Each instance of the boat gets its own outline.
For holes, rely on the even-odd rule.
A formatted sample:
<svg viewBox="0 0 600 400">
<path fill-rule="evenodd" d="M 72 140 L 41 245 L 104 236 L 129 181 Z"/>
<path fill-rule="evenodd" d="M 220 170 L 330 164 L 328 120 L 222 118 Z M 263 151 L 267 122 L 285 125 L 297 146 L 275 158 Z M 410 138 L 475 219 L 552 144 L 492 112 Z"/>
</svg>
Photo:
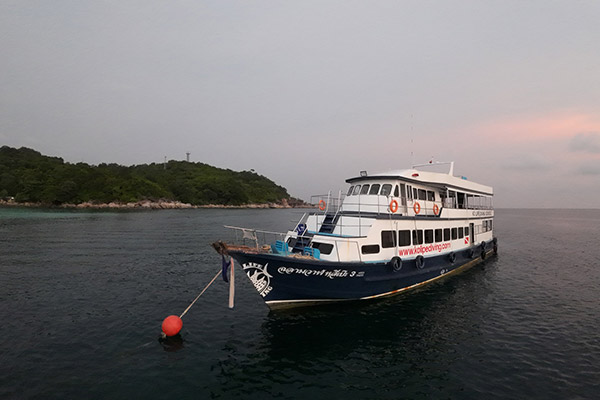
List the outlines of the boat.
<svg viewBox="0 0 600 400">
<path fill-rule="evenodd" d="M 373 174 L 361 171 L 359 175 L 345 181 L 350 185 L 345 194 L 313 196 L 314 210 L 303 215 L 291 231 L 284 233 L 264 231 L 248 228 L 228 226 L 237 236 L 233 242 L 218 241 L 212 245 L 224 258 L 231 257 L 240 265 L 260 295 L 271 309 L 319 304 L 340 301 L 365 300 L 395 295 L 417 288 L 476 265 L 498 251 L 498 242 L 493 233 L 493 188 L 473 182 L 462 176 L 453 176 L 454 163 L 430 162 L 407 169 Z"/>
</svg>

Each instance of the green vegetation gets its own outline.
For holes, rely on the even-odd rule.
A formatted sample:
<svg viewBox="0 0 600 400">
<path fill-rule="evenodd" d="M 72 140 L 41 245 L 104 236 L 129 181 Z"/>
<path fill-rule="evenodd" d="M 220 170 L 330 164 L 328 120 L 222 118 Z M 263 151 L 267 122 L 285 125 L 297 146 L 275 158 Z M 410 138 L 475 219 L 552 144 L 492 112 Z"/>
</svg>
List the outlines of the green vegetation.
<svg viewBox="0 0 600 400">
<path fill-rule="evenodd" d="M 180 161 L 168 161 L 165 169 L 163 164 L 145 164 L 126 167 L 115 164 L 102 164 L 95 166 L 84 163 L 73 164 L 64 162 L 62 158 L 45 156 L 34 150 L 23 147 L 19 149 L 3 146 L 0 150 L 0 199 L 13 197 L 16 202 L 29 202 L 58 205 L 65 203 L 74 204 L 85 202 L 95 202 L 100 203 L 119 202 L 124 203 L 145 200 L 168 200 L 199 205 L 213 204 L 238 205 L 253 203 L 277 203 L 284 199 L 289 200 L 290 196 L 285 188 L 277 185 L 265 177 L 250 171 L 237 172 L 218 168 L 205 164 Z"/>
</svg>

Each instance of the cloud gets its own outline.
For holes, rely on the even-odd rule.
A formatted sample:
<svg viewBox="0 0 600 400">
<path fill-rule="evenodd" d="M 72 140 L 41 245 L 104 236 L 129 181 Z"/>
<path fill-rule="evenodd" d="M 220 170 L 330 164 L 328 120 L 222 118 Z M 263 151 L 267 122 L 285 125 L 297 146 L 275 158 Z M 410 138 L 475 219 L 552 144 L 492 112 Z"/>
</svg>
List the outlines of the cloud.
<svg viewBox="0 0 600 400">
<path fill-rule="evenodd" d="M 569 150 L 576 152 L 600 153 L 600 133 L 596 132 L 589 132 L 587 133 L 579 133 L 574 136 L 569 143 Z"/>
<path fill-rule="evenodd" d="M 557 140 L 564 140 L 573 136 L 573 132 L 600 132 L 600 120 L 595 113 L 587 113 L 586 112 L 568 111 L 548 111 L 547 113 L 527 115 L 513 115 L 494 120 L 486 121 L 474 126 L 473 131 L 485 136 L 489 140 L 493 140 L 503 143 L 509 143 L 514 146 L 518 143 Z"/>
<path fill-rule="evenodd" d="M 600 175 L 600 163 L 598 162 L 592 163 L 594 162 L 588 162 L 579 166 L 577 170 L 578 173 L 584 175 Z"/>
<path fill-rule="evenodd" d="M 547 169 L 550 167 L 550 163 L 544 158 L 538 155 L 534 154 L 517 155 L 507 158 L 502 162 L 501 167 L 505 169 L 513 170 L 528 171 L 534 171 Z"/>
</svg>

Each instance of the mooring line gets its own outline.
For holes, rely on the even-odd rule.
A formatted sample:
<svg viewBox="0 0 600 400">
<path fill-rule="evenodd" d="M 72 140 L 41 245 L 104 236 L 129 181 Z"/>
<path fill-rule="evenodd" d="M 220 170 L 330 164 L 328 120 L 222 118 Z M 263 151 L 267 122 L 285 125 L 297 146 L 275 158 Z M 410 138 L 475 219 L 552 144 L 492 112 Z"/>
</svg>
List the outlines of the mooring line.
<svg viewBox="0 0 600 400">
<path fill-rule="evenodd" d="M 179 318 L 182 318 L 194 304 L 210 286 L 217 278 L 218 276 L 222 274 L 222 272 L 220 269 L 215 276 L 202 291 L 193 301 L 185 310 L 180 316 Z"/>
</svg>

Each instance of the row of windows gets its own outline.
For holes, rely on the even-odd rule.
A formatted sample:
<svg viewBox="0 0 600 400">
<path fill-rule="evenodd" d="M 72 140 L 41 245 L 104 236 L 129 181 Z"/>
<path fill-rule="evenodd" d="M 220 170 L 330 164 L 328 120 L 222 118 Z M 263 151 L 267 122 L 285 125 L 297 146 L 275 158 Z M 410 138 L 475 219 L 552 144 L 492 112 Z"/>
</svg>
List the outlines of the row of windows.
<svg viewBox="0 0 600 400">
<path fill-rule="evenodd" d="M 488 209 L 492 207 L 492 198 L 489 196 L 474 195 L 450 190 L 447 191 L 443 190 L 439 192 L 439 198 L 443 202 L 445 207 L 451 208 L 468 209 Z M 404 198 L 411 200 L 432 201 L 436 201 L 435 191 L 415 188 L 410 185 L 401 184 L 394 187 L 394 196 Z M 389 196 L 392 192 L 392 184 L 364 184 L 350 186 L 346 196 L 359 195 L 374 195 Z"/>
<path fill-rule="evenodd" d="M 440 193 L 445 207 L 451 208 L 468 209 L 488 209 L 492 207 L 492 198 L 488 196 L 473 195 L 460 192 L 450 191 L 447 192 L 447 198 L 445 193 Z"/>
<path fill-rule="evenodd" d="M 433 191 L 414 188 L 413 189 L 414 199 L 416 200 L 420 200 L 435 201 L 435 194 Z"/>
<path fill-rule="evenodd" d="M 384 248 L 396 247 L 396 241 L 398 241 L 398 246 L 400 247 L 414 245 L 427 244 L 459 239 L 469 235 L 469 226 L 453 228 L 417 230 L 403 230 L 397 231 L 381 231 L 381 246 Z"/>
<path fill-rule="evenodd" d="M 410 246 L 450 241 L 464 238 L 469 236 L 470 230 L 468 226 L 463 227 L 459 227 L 439 229 L 413 230 L 403 230 L 395 231 L 389 230 L 381 232 L 381 248 L 389 248 L 396 247 L 396 240 L 399 247 Z M 313 242 L 312 247 L 320 250 L 321 254 L 330 255 L 333 249 L 333 244 Z M 362 254 L 376 254 L 380 252 L 380 245 L 374 244 L 372 245 L 362 245 L 361 250 Z M 485 220 L 481 227 L 483 232 L 487 232 L 492 230 L 492 220 Z"/>
<path fill-rule="evenodd" d="M 365 184 L 363 185 L 359 185 L 351 186 L 347 192 L 347 196 L 354 195 L 373 195 L 390 196 L 392 189 L 392 184 L 382 184 L 384 185 L 376 184 Z M 395 192 L 394 196 L 398 197 L 398 187 L 396 184 Z"/>
<path fill-rule="evenodd" d="M 350 187 L 347 193 L 347 196 L 356 195 L 374 195 L 389 196 L 392 191 L 392 184 L 365 184 L 363 185 L 355 185 Z M 408 199 L 435 201 L 435 195 L 434 191 L 414 188 L 413 187 L 411 192 L 411 186 L 408 186 L 408 191 L 405 184 L 400 185 L 395 185 L 394 192 L 394 197 L 399 197 L 401 192 L 402 198 L 406 198 L 406 192 L 408 192 Z"/>
</svg>

